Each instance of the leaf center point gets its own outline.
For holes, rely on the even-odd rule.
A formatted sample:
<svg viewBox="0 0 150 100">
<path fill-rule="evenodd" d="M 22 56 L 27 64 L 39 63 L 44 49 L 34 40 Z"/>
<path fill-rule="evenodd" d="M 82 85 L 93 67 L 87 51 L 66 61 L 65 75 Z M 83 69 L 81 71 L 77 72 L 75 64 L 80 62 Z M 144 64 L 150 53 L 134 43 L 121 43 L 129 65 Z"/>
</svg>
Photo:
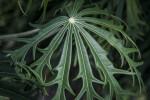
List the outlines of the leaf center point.
<svg viewBox="0 0 150 100">
<path fill-rule="evenodd" d="M 73 24 L 74 22 L 75 24 L 75 19 L 73 18 L 69 18 L 69 22 Z"/>
</svg>

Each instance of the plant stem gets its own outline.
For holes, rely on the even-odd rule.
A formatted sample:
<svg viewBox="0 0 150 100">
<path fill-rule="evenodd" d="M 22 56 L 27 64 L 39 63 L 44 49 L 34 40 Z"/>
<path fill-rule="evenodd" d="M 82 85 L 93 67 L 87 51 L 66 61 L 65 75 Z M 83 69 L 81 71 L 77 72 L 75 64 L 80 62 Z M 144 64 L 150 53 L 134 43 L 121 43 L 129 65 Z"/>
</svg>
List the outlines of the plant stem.
<svg viewBox="0 0 150 100">
<path fill-rule="evenodd" d="M 9 35 L 4 35 L 0 36 L 0 40 L 6 40 L 11 38 L 15 38 L 22 37 L 34 34 L 38 32 L 39 32 L 40 29 L 36 29 L 32 30 L 25 32 L 18 33 Z M 50 35 L 45 38 L 47 38 L 53 35 L 58 32 L 61 28 L 62 27 L 59 28 L 51 34 Z"/>
<path fill-rule="evenodd" d="M 18 33 L 9 35 L 4 35 L 0 36 L 0 40 L 3 40 L 13 38 L 21 37 L 31 35 L 36 33 L 41 29 L 36 29 L 32 30 L 25 32 Z"/>
</svg>

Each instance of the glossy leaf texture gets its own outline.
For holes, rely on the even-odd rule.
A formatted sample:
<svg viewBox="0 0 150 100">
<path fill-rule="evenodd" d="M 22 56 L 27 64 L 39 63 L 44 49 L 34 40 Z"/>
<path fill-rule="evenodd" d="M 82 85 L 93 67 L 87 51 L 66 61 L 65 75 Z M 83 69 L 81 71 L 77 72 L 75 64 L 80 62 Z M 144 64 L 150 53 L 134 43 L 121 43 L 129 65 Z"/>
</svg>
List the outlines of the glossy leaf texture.
<svg viewBox="0 0 150 100">
<path fill-rule="evenodd" d="M 50 42 L 48 46 L 43 49 L 37 48 L 43 55 L 30 65 L 28 69 L 34 74 L 43 86 L 52 86 L 56 83 L 58 85 L 55 96 L 51 100 L 66 100 L 65 93 L 65 89 L 69 91 L 71 94 L 76 96 L 76 100 L 81 99 L 86 92 L 86 100 L 92 100 L 95 98 L 99 100 L 104 100 L 104 98 L 99 95 L 95 90 L 92 83 L 96 83 L 104 86 L 109 83 L 110 95 L 110 100 L 112 100 L 114 95 L 115 95 L 116 100 L 122 100 L 122 95 L 133 95 L 133 93 L 123 89 L 119 84 L 118 80 L 113 76 L 116 74 L 121 74 L 128 75 L 132 76 L 134 81 L 135 74 L 139 80 L 140 88 L 141 88 L 142 79 L 140 73 L 136 68 L 142 64 L 142 62 L 136 62 L 128 55 L 132 53 L 137 53 L 140 55 L 139 51 L 136 45 L 124 31 L 122 25 L 118 25 L 108 19 L 98 18 L 90 16 L 93 15 L 102 15 L 113 18 L 119 21 L 121 21 L 118 17 L 112 16 L 105 11 L 98 9 L 97 7 L 81 9 L 84 2 L 84 0 L 75 0 L 74 4 L 70 7 L 66 8 L 67 16 L 61 16 L 54 19 L 48 23 L 44 25 L 36 25 L 32 24 L 32 26 L 40 29 L 40 31 L 37 35 L 32 38 L 27 38 L 15 39 L 16 41 L 25 42 L 26 44 L 21 48 L 14 51 L 10 51 L 11 57 L 15 64 L 21 65 L 20 63 L 25 64 L 25 57 L 28 52 L 32 47 L 33 53 L 33 58 L 35 59 L 36 50 L 39 43 L 50 35 L 54 33 L 58 28 L 59 30 L 54 37 Z M 79 72 L 77 76 L 76 76 L 74 80 L 81 78 L 83 84 L 79 94 L 75 94 L 72 89 L 69 82 L 69 74 L 71 66 L 72 52 L 72 45 L 73 37 L 74 37 L 76 49 L 77 49 L 77 57 L 79 65 Z M 109 53 L 98 43 L 96 39 L 94 39 L 93 34 L 98 36 L 102 38 L 108 42 L 108 44 L 115 48 L 119 53 L 121 57 L 122 65 L 123 67 L 125 59 L 128 63 L 131 71 L 128 71 L 121 69 L 116 68 L 113 63 L 109 60 L 107 56 Z M 86 44 L 91 52 L 93 56 L 96 68 L 101 71 L 104 76 L 104 80 L 100 80 L 95 77 L 93 73 L 86 47 Z M 51 62 L 51 58 L 53 54 L 58 48 L 63 41 L 65 40 L 60 60 L 56 67 L 52 68 Z M 57 76 L 52 80 L 46 83 L 43 77 L 43 69 L 46 65 L 50 72 L 57 71 Z M 123 46 L 123 40 L 115 37 L 114 31 L 107 30 L 107 28 L 111 29 L 117 32 L 117 33 L 121 33 L 123 37 L 134 45 L 135 47 L 131 48 Z M 72 18 L 76 22 L 71 23 L 68 18 Z"/>
</svg>

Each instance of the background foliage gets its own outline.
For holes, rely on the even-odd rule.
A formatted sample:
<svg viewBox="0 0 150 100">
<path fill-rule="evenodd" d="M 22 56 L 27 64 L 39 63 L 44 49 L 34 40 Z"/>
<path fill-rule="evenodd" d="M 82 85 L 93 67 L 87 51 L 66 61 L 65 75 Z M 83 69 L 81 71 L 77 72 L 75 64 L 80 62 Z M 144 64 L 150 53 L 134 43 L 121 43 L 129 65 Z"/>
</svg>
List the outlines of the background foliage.
<svg viewBox="0 0 150 100">
<path fill-rule="evenodd" d="M 141 51 L 142 59 L 144 63 L 139 69 L 142 75 L 142 78 L 145 84 L 146 93 L 145 94 L 142 88 L 142 94 L 138 96 L 132 96 L 125 95 L 123 98 L 126 100 L 145 100 L 149 98 L 150 89 L 149 68 L 150 63 L 149 62 L 150 51 L 149 48 L 149 36 L 150 29 L 149 31 L 150 19 L 149 21 L 150 15 L 149 11 L 150 1 L 148 0 L 117 0 L 87 0 L 81 8 L 91 7 L 96 5 L 98 7 L 103 10 L 105 10 L 111 14 L 121 18 L 121 19 L 127 23 L 128 27 L 121 23 L 125 27 L 129 29 L 126 31 L 132 39 L 137 45 Z M 45 24 L 54 18 L 63 14 L 65 14 L 64 9 L 73 3 L 67 3 L 71 0 L 42 0 L 44 1 L 38 0 L 33 0 L 25 1 L 21 0 L 17 1 L 0 0 L 0 35 L 12 34 L 15 33 L 30 30 L 33 28 L 29 26 L 29 22 L 41 24 Z M 28 69 L 23 69 L 18 66 L 14 66 L 11 61 L 10 56 L 3 52 L 3 50 L 15 50 L 19 48 L 25 44 L 12 41 L 6 39 L 0 41 L 0 51 L 1 49 L 0 56 L 0 95 L 9 97 L 14 99 L 14 100 L 22 98 L 23 99 L 31 99 L 42 100 L 40 99 L 48 100 L 54 96 L 56 91 L 57 85 L 54 85 L 50 87 L 43 88 L 37 81 L 35 77 L 32 77 L 33 75 L 26 74 Z M 72 83 L 73 78 L 77 75 L 79 70 L 77 60 L 76 54 L 75 47 L 73 47 L 73 58 L 71 67 L 69 80 L 71 86 L 75 93 L 79 93 L 82 86 L 82 81 L 80 80 L 75 81 Z M 100 37 L 95 36 L 97 35 L 91 35 L 97 39 L 100 44 L 104 44 L 101 46 L 106 49 L 109 54 L 109 59 L 115 64 L 113 65 L 119 66 L 121 61 L 118 60 L 119 56 L 115 49 L 114 49 L 104 40 Z M 139 88 L 138 82 L 136 80 L 134 87 L 131 88 L 130 85 L 132 85 L 131 77 L 126 76 L 122 75 L 114 75 L 119 82 L 122 87 L 128 90 L 134 91 L 138 92 L 140 90 L 136 89 Z M 94 84 L 96 92 L 107 99 L 108 97 L 108 91 L 102 87 L 96 84 Z M 61 53 L 62 53 L 63 45 L 58 48 L 61 48 L 54 53 L 55 57 L 52 57 L 52 65 L 58 65 L 59 59 L 56 60 L 56 58 L 60 57 Z M 50 81 L 56 77 L 49 77 L 53 75 L 46 70 L 48 69 L 44 69 L 44 76 L 46 77 L 46 81 Z M 45 40 L 41 43 L 39 45 L 40 48 L 45 48 L 49 44 L 49 40 L 53 39 L 53 36 Z M 32 49 L 27 56 L 27 61 L 29 64 L 33 62 L 32 55 Z M 76 97 L 72 95 L 67 91 L 65 91 L 67 95 L 66 96 L 67 99 L 73 99 Z M 98 73 L 95 68 L 93 71 L 95 77 L 99 77 Z M 107 20 L 110 20 L 109 17 L 101 16 L 94 15 L 94 17 L 102 17 Z M 89 55 L 91 65 L 94 65 L 92 59 L 92 55 Z M 36 53 L 37 58 L 41 56 L 40 52 Z M 137 55 L 130 55 L 136 60 Z M 103 81 L 103 75 L 100 75 L 100 76 Z M 8 99 L 8 98 L 0 97 L 2 99 Z M 125 39 L 119 36 L 118 34 L 118 38 Z M 127 66 L 127 62 L 124 62 Z M 84 97 L 81 99 L 85 99 L 85 95 Z M 113 32 L 113 30 L 109 30 Z M 29 37 L 33 37 L 33 35 Z M 11 62 L 10 64 L 7 62 Z M 105 86 L 106 88 L 109 86 Z M 130 44 L 127 45 L 130 46 Z"/>
</svg>

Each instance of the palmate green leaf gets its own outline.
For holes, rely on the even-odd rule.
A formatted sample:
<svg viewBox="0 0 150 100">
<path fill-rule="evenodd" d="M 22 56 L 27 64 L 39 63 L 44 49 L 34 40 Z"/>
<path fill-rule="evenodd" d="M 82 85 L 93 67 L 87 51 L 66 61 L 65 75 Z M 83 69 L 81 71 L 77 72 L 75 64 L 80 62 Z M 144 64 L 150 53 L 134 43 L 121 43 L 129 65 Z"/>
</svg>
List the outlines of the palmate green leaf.
<svg viewBox="0 0 150 100">
<path fill-rule="evenodd" d="M 64 16 L 59 16 L 61 17 L 56 18 L 48 23 L 47 25 L 46 23 L 47 27 L 44 26 L 46 25 L 41 26 L 42 29 L 41 28 L 39 34 L 32 38 L 28 38 L 14 39 L 17 41 L 24 42 L 28 44 L 19 49 L 14 51 L 9 51 L 9 52 L 11 55 L 12 59 L 15 63 L 21 60 L 21 62 L 24 62 L 25 57 L 29 49 L 33 48 L 33 57 L 35 60 L 35 56 L 36 48 L 39 42 L 41 41 L 54 32 L 55 32 L 55 30 L 62 26 L 62 25 L 66 23 L 64 20 L 68 18 Z M 38 25 L 34 25 L 34 26 L 39 28 L 40 26 Z"/>
<path fill-rule="evenodd" d="M 140 87 L 141 89 L 141 77 L 137 69 L 135 68 L 143 64 L 143 62 L 134 62 L 128 55 L 128 54 L 136 52 L 139 52 L 139 50 L 135 48 L 127 48 L 123 47 L 122 42 L 122 40 L 116 39 L 113 33 L 111 33 L 106 30 L 100 29 L 102 28 L 96 27 L 96 26 L 81 22 L 77 22 L 89 30 L 98 35 L 102 37 L 108 41 L 111 45 L 117 49 L 120 54 L 123 60 L 125 57 L 128 62 L 130 67 L 130 68 L 132 72 L 135 71 L 139 81 Z M 134 75 L 133 77 L 133 84 L 134 82 Z"/>
<path fill-rule="evenodd" d="M 52 100 L 66 100 L 65 93 L 65 89 L 66 89 L 74 95 L 75 95 L 73 91 L 70 87 L 69 82 L 69 72 L 71 63 L 72 51 L 72 30 L 70 26 L 67 33 L 67 35 L 66 40 L 64 45 L 63 50 L 59 64 L 57 65 L 58 66 L 53 69 L 59 72 L 58 73 L 55 79 L 50 82 L 46 83 L 45 86 L 50 86 L 58 83 L 58 86 L 56 94 L 53 98 Z"/>
<path fill-rule="evenodd" d="M 92 8 L 88 8 L 84 9 L 78 13 L 77 17 L 81 16 L 90 15 L 97 14 L 101 14 L 108 15 L 108 13 L 106 11 L 98 9 L 98 7 L 94 7 Z"/>
<path fill-rule="evenodd" d="M 112 63 L 111 63 L 107 57 L 106 53 L 104 52 L 107 52 L 103 50 L 100 46 L 87 31 L 78 25 L 77 26 L 78 28 L 84 37 L 90 48 L 94 57 L 96 65 L 97 65 L 97 68 L 101 69 L 105 77 L 105 81 L 106 83 L 108 82 L 110 86 L 110 91 L 111 91 L 110 93 L 112 98 L 113 93 L 114 91 L 117 99 L 118 97 L 118 100 L 121 100 L 121 95 L 119 94 L 129 94 L 129 92 L 127 92 L 122 89 L 113 75 L 114 74 L 120 74 L 133 75 L 134 73 L 126 71 L 119 69 L 114 68 Z"/>
<path fill-rule="evenodd" d="M 79 67 L 80 65 L 79 73 L 77 77 L 74 79 L 77 79 L 81 77 L 83 81 L 83 85 L 81 90 L 79 94 L 76 98 L 76 100 L 79 100 L 86 91 L 86 99 L 89 100 L 93 100 L 93 98 L 96 98 L 100 100 L 102 100 L 104 99 L 100 97 L 95 91 L 92 85 L 93 82 L 101 84 L 105 84 L 104 83 L 98 80 L 93 76 L 90 63 L 89 64 L 89 60 L 86 49 L 81 38 L 79 33 L 77 29 L 74 28 L 74 35 L 77 49 L 78 55 Z"/>
<path fill-rule="evenodd" d="M 82 17 L 80 16 L 84 17 L 82 16 L 95 15 L 104 15 L 109 16 L 116 20 L 117 20 L 117 22 L 121 23 L 118 21 L 120 21 L 125 24 L 128 29 L 128 25 L 121 19 L 108 13 L 108 12 L 104 10 L 100 10 L 96 5 L 96 7 L 83 9 L 83 10 L 78 13 L 79 14 L 74 17 Z"/>
<path fill-rule="evenodd" d="M 99 10 L 97 7 L 93 8 L 87 8 L 80 11 L 84 0 L 75 0 L 73 6 L 66 8 L 67 16 L 58 17 L 44 25 L 36 25 L 32 24 L 32 26 L 39 28 L 40 30 L 39 34 L 38 34 L 32 38 L 26 39 L 27 38 L 22 39 L 18 39 L 18 41 L 27 43 L 26 45 L 19 49 L 15 51 L 11 51 L 11 56 L 13 61 L 17 64 L 22 65 L 25 61 L 25 57 L 29 49 L 33 48 L 33 58 L 35 58 L 35 54 L 38 43 L 44 39 L 58 29 L 61 29 L 56 34 L 47 47 L 43 49 L 37 48 L 43 55 L 40 57 L 27 68 L 36 76 L 38 80 L 41 85 L 48 86 L 52 86 L 56 84 L 58 85 L 55 96 L 51 100 L 66 100 L 65 94 L 65 90 L 67 90 L 74 95 L 75 95 L 69 83 L 69 74 L 71 65 L 72 51 L 72 37 L 74 37 L 77 54 L 77 58 L 79 65 L 79 72 L 77 76 L 76 76 L 74 80 L 81 78 L 82 80 L 82 87 L 79 93 L 80 94 L 76 94 L 76 100 L 80 100 L 85 93 L 86 95 L 86 99 L 89 100 L 97 99 L 100 100 L 104 100 L 95 90 L 92 83 L 96 83 L 104 86 L 109 83 L 110 96 L 110 100 L 112 100 L 113 96 L 115 95 L 116 100 L 122 100 L 122 95 L 132 95 L 134 94 L 125 90 L 120 86 L 118 80 L 113 76 L 116 74 L 120 74 L 129 75 L 133 77 L 133 84 L 135 75 L 137 76 L 140 84 L 140 89 L 142 81 L 140 73 L 136 68 L 142 64 L 142 62 L 136 62 L 132 60 L 129 54 L 139 52 L 138 48 L 135 44 L 130 38 L 123 30 L 123 26 L 117 25 L 110 20 L 100 18 L 100 19 L 92 17 L 88 17 L 88 15 L 99 14 L 108 16 L 121 21 L 120 19 L 105 12 L 107 11 Z M 89 34 L 93 33 L 107 41 L 109 45 L 113 46 L 120 53 L 122 62 L 122 67 L 124 63 L 124 58 L 128 63 L 131 71 L 124 70 L 115 68 L 114 64 L 107 57 L 107 53 L 97 41 Z M 85 49 L 86 43 L 88 47 L 89 47 L 94 59 L 95 67 L 103 73 L 98 73 L 104 75 L 104 82 L 96 78 L 95 77 L 92 70 L 88 55 L 86 48 Z M 51 57 L 64 39 L 65 43 L 63 45 L 63 49 L 60 60 L 56 66 L 57 67 L 52 68 L 51 63 Z M 42 75 L 44 66 L 48 67 L 50 72 L 57 71 L 56 77 L 52 80 L 45 83 Z M 131 48 L 123 46 L 122 39 L 118 39 L 114 36 L 119 33 L 120 33 L 135 46 L 135 48 Z M 114 35 L 113 31 L 117 32 Z M 112 29 L 112 31 L 106 29 Z M 84 42 L 85 39 L 85 44 Z"/>
<path fill-rule="evenodd" d="M 52 70 L 52 68 L 50 62 L 51 57 L 53 53 L 57 48 L 61 42 L 61 40 L 62 40 L 67 28 L 68 24 L 64 26 L 53 39 L 50 43 L 48 47 L 44 49 L 40 49 L 38 50 L 44 54 L 34 63 L 30 65 L 31 67 L 38 66 L 35 68 L 35 72 L 37 72 L 42 78 L 42 72 L 45 65 L 50 69 L 48 70 Z"/>
</svg>

